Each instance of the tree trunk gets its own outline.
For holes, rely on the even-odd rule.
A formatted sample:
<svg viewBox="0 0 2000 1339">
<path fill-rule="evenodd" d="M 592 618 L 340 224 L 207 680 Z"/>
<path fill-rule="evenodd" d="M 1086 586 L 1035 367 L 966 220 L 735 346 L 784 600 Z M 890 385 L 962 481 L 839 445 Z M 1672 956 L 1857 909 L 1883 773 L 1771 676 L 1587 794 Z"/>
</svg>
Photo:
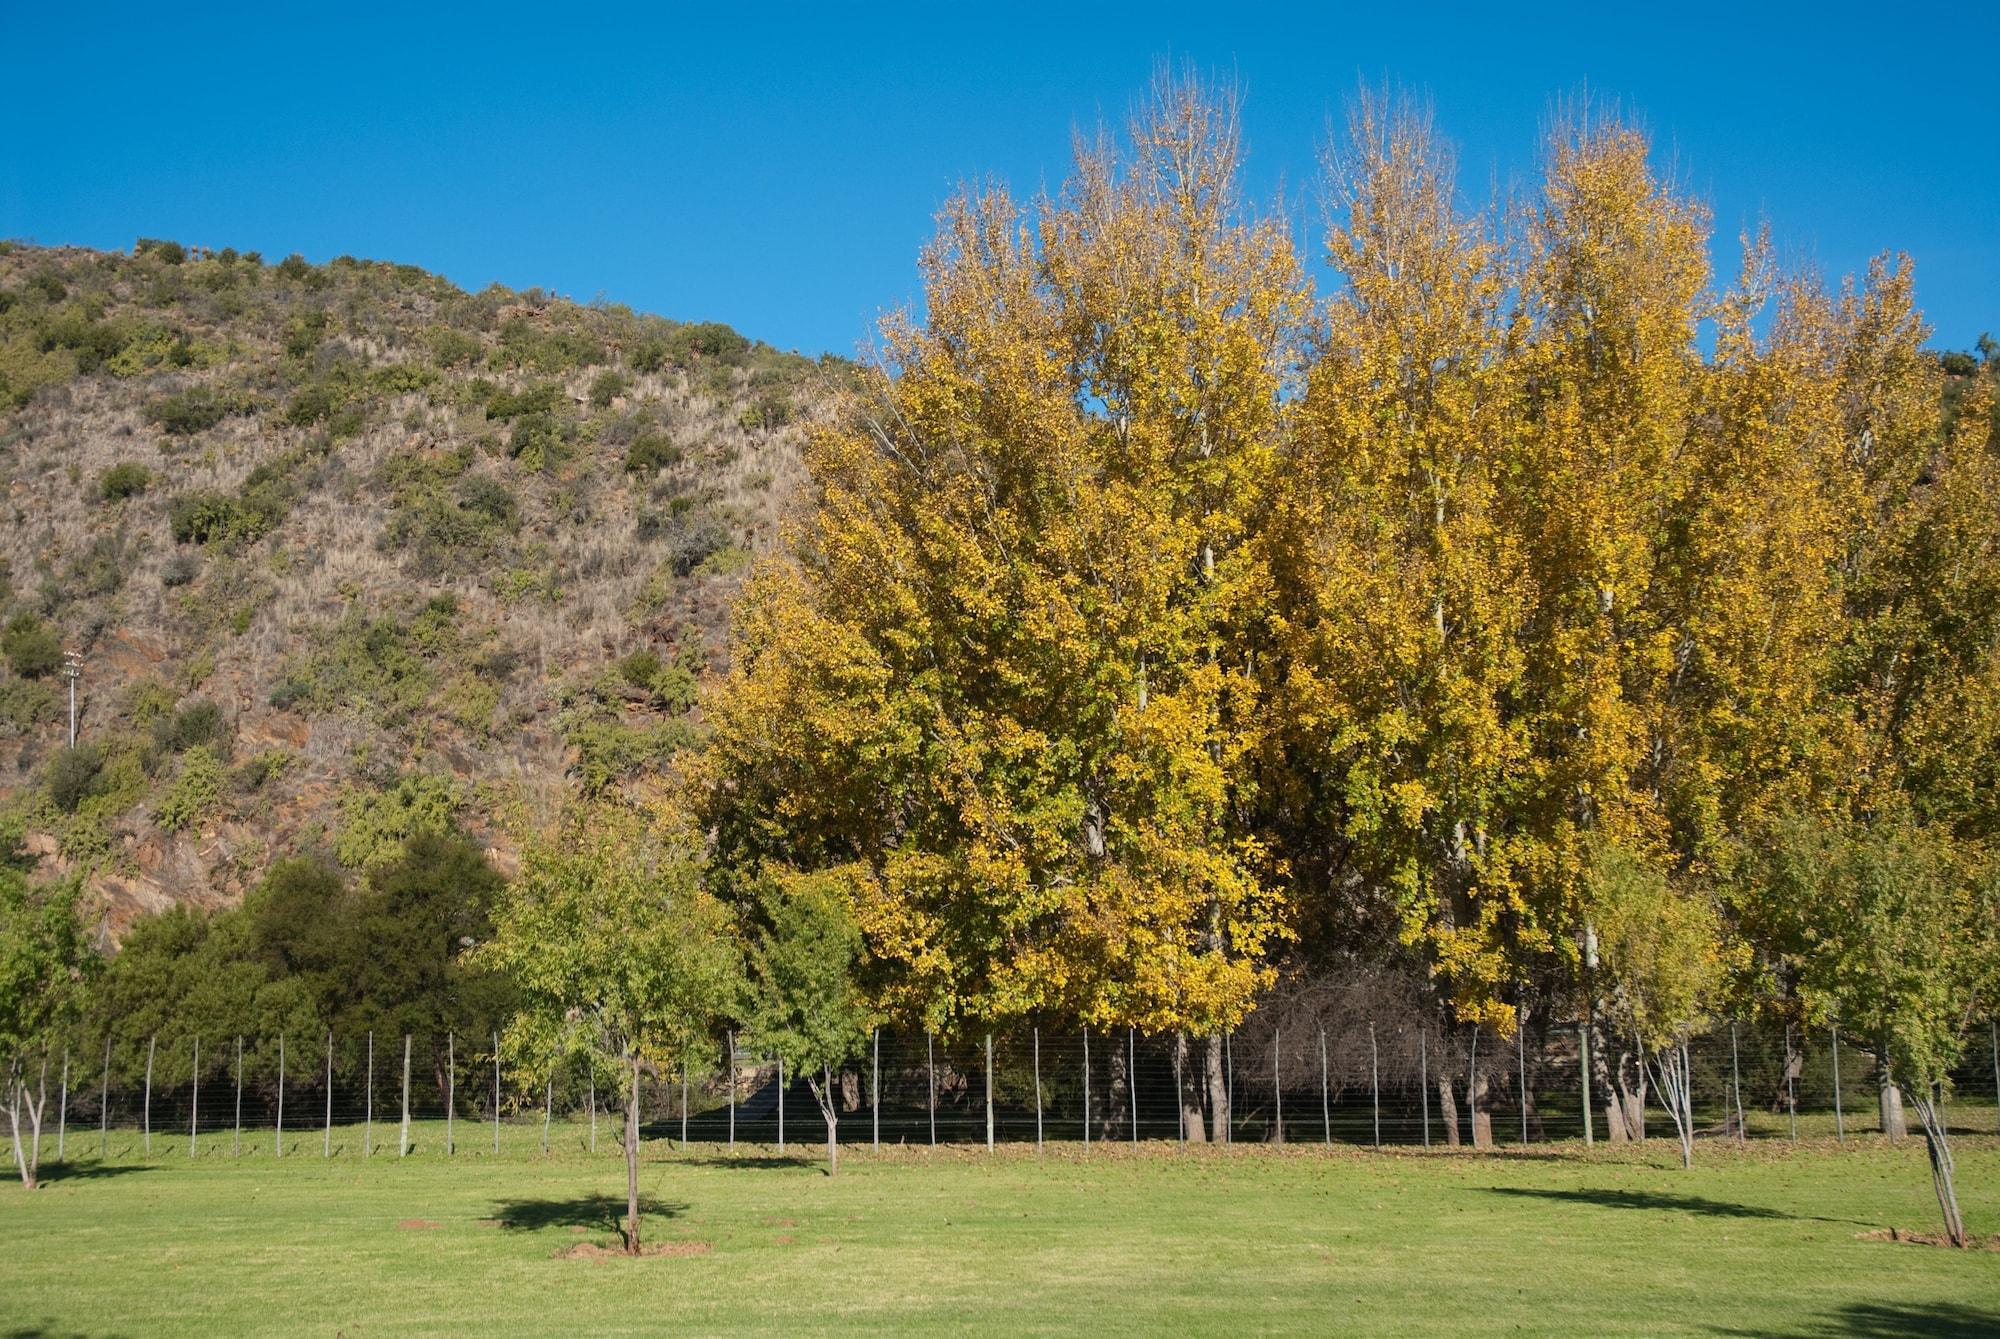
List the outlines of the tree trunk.
<svg viewBox="0 0 2000 1339">
<path fill-rule="evenodd" d="M 1224 1039 L 1219 1033 L 1208 1038 L 1205 1048 L 1204 1064 L 1209 1093 L 1209 1108 L 1211 1115 L 1211 1139 L 1217 1143 L 1228 1143 L 1231 1117 L 1223 1053 Z"/>
<path fill-rule="evenodd" d="M 817 1082 L 808 1077 L 808 1086 L 820 1109 L 826 1126 L 826 1144 L 829 1176 L 838 1175 L 837 1110 L 835 1102 L 835 1092 L 830 1079 L 823 1076 L 823 1080 Z"/>
<path fill-rule="evenodd" d="M 1890 1067 L 1887 1047 L 1877 1043 L 1878 1118 L 1880 1132 L 1894 1142 L 1900 1142 L 1908 1133 L 1907 1123 L 1901 1090 Z"/>
<path fill-rule="evenodd" d="M 1440 1117 L 1449 1148 L 1458 1148 L 1462 1146 L 1462 1137 L 1459 1123 L 1454 1080 L 1447 1075 L 1441 1075 L 1435 1080 L 1440 1104 Z"/>
<path fill-rule="evenodd" d="M 1966 1247 L 1968 1238 L 1955 1193 L 1954 1164 L 1942 1115 L 1930 1094 L 1912 1089 L 1909 1103 L 1916 1108 L 1925 1137 L 1934 1187 L 1943 1217 L 1946 1237 L 1954 1247 Z"/>
<path fill-rule="evenodd" d="M 636 1053 L 630 1060 L 630 1085 L 626 1115 L 625 1151 L 628 1185 L 628 1214 L 627 1253 L 637 1256 L 641 1251 L 641 1238 L 638 1173 L 640 1128 L 640 1062 Z"/>
<path fill-rule="evenodd" d="M 39 1099 L 32 1094 L 21 1075 L 21 1068 L 18 1059 L 10 1066 L 5 1107 L 8 1115 L 16 1163 L 24 1188 L 32 1192 L 39 1186 L 39 1154 L 41 1123 L 46 1103 L 46 1076 L 45 1067 Z M 31 1128 L 29 1136 L 24 1139 L 21 1127 L 21 1116 L 26 1113 Z"/>
<path fill-rule="evenodd" d="M 1100 1138 L 1107 1144 L 1126 1134 L 1124 1123 L 1128 1108 L 1129 1076 L 1127 1072 L 1126 1053 L 1122 1046 L 1112 1045 L 1109 1059 L 1109 1081 L 1102 1105 L 1099 1126 Z M 1116 1034 L 1108 1034 L 1114 1041 Z"/>
<path fill-rule="evenodd" d="M 1642 1059 L 1621 1044 L 1614 1073 L 1615 1089 L 1612 1110 L 1613 1142 L 1620 1142 L 1616 1127 L 1622 1122 L 1624 1139 L 1634 1142 L 1646 1141 L 1645 1105 L 1648 1083 Z"/>
<path fill-rule="evenodd" d="M 1176 1068 L 1180 1084 L 1179 1103 L 1183 1136 L 1187 1142 L 1200 1143 L 1208 1141 L 1203 1109 L 1201 1073 L 1191 1061 L 1190 1048 L 1184 1033 L 1175 1033 Z"/>
<path fill-rule="evenodd" d="M 1468 1104 L 1472 1147 L 1476 1149 L 1488 1149 L 1493 1148 L 1492 1117 L 1488 1100 L 1490 1089 L 1490 1077 L 1486 1072 L 1474 1071 L 1468 1078 Z"/>
</svg>

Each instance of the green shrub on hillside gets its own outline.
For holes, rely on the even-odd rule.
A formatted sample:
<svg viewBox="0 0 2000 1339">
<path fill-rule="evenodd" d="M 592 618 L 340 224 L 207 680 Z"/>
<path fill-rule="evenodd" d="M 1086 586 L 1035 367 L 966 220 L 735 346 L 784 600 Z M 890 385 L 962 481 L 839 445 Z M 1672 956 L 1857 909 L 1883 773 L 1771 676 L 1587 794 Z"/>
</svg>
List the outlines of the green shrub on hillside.
<svg viewBox="0 0 2000 1339">
<path fill-rule="evenodd" d="M 225 774 L 221 759 L 208 746 L 197 746 L 187 751 L 180 773 L 164 792 L 154 811 L 155 821 L 165 830 L 176 831 L 197 826 L 219 806 Z"/>
<path fill-rule="evenodd" d="M 456 784 L 446 777 L 419 773 L 401 777 L 387 790 L 377 791 L 357 786 L 344 788 L 341 795 L 342 823 L 334 845 L 335 856 L 350 869 L 371 870 L 396 861 L 407 843 L 420 836 L 441 836 L 451 832 L 464 802 Z"/>
<path fill-rule="evenodd" d="M 172 435 L 189 436 L 212 427 L 226 417 L 247 412 L 251 407 L 249 398 L 238 393 L 228 393 L 209 386 L 195 386 L 180 392 L 156 398 L 146 404 L 146 417 Z"/>
<path fill-rule="evenodd" d="M 137 239 L 134 250 L 136 255 L 152 255 L 170 265 L 182 265 L 186 259 L 186 251 L 181 243 L 171 240 L 146 238 L 142 237 Z"/>
<path fill-rule="evenodd" d="M 629 473 L 651 474 L 680 463 L 683 453 L 663 432 L 647 431 L 634 438 L 627 449 L 624 468 Z"/>
<path fill-rule="evenodd" d="M 614 368 L 600 373 L 592 381 L 589 392 L 589 401 L 594 408 L 605 409 L 630 388 L 630 381 Z"/>
<path fill-rule="evenodd" d="M 109 467 L 100 473 L 97 483 L 97 491 L 100 498 L 107 502 L 117 501 L 142 494 L 150 487 L 153 476 L 149 468 L 137 462 L 126 461 Z"/>
<path fill-rule="evenodd" d="M 95 791 L 104 760 L 103 751 L 94 744 L 84 743 L 71 748 L 60 749 L 52 757 L 44 773 L 44 784 L 51 801 L 59 811 L 74 814 L 82 802 Z"/>
<path fill-rule="evenodd" d="M 159 719 L 154 723 L 153 735 L 156 745 L 166 752 L 179 753 L 198 747 L 217 747 L 222 742 L 226 724 L 221 707 L 212 701 L 197 698 L 190 700 L 170 715 Z"/>
<path fill-rule="evenodd" d="M 53 673 L 62 663 L 62 645 L 56 630 L 32 612 L 25 612 L 13 617 L 0 632 L 0 655 L 4 655 L 12 671 L 22 677 L 36 680 Z"/>
</svg>

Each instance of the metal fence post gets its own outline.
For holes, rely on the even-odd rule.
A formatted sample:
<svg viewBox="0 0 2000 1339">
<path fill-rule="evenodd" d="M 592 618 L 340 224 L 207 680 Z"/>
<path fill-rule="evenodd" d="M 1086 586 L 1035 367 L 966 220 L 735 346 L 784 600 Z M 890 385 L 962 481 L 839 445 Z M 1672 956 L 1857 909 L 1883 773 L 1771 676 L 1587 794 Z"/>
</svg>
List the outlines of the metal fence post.
<svg viewBox="0 0 2000 1339">
<path fill-rule="evenodd" d="M 1379 1077 L 1379 1054 L 1375 1026 L 1371 1019 L 1368 1026 L 1371 1056 L 1371 1094 L 1373 1118 L 1373 1146 L 1379 1151 L 1381 1145 L 1380 1124 Z"/>
<path fill-rule="evenodd" d="M 323 1157 L 330 1158 L 330 1143 L 333 1100 L 333 1053 L 330 1029 L 326 1035 L 326 1078 L 325 1101 L 325 1121 L 323 1143 Z"/>
<path fill-rule="evenodd" d="M 66 1129 L 67 1093 L 69 1079 L 69 1049 L 66 1045 L 63 1054 L 62 1074 L 60 1085 L 58 1143 L 57 1162 L 64 1161 Z"/>
<path fill-rule="evenodd" d="M 1033 1062 L 1035 1097 L 1036 1131 L 1036 1141 L 1038 1153 L 1043 1150 L 1043 1103 L 1039 1064 L 1039 1029 L 1037 1023 L 1033 1030 Z"/>
<path fill-rule="evenodd" d="M 401 1095 L 401 1114 L 399 1144 L 399 1157 L 406 1157 L 409 1150 L 411 1053 L 412 1039 L 410 1034 L 406 1034 L 403 1055 Z"/>
<path fill-rule="evenodd" d="M 1328 1055 L 1325 1030 L 1322 1025 L 1318 1030 L 1321 1057 L 1322 1083 L 1322 1106 L 1324 1143 L 1330 1146 L 1331 1140 L 1330 1109 L 1330 1087 Z"/>
<path fill-rule="evenodd" d="M 781 1054 L 777 1059 L 777 1148 L 782 1153 L 785 1146 L 785 1111 L 784 1107 L 785 1085 L 783 1058 Z"/>
<path fill-rule="evenodd" d="M 1128 1026 L 1128 1070 L 1127 1074 L 1128 1094 L 1128 1110 L 1131 1121 L 1131 1144 L 1136 1149 L 1139 1141 L 1136 1099 L 1137 1070 L 1136 1065 L 1135 1034 L 1133 1029 Z"/>
<path fill-rule="evenodd" d="M 372 1028 L 366 1033 L 366 1078 L 364 1104 L 364 1158 L 372 1158 L 372 1113 L 373 1107 L 372 1092 L 373 1072 L 372 1049 Z"/>
<path fill-rule="evenodd" d="M 1282 1114 L 1282 1087 L 1280 1065 L 1280 1051 L 1281 1031 L 1274 1023 L 1273 1050 L 1274 1117 L 1273 1124 L 1273 1135 L 1277 1144 L 1282 1145 L 1284 1141 Z"/>
<path fill-rule="evenodd" d="M 448 1157 L 455 1154 L 455 1033 L 448 1030 L 447 1095 L 447 1130 L 446 1149 Z"/>
<path fill-rule="evenodd" d="M 873 1028 L 872 1043 L 871 1095 L 871 1146 L 879 1151 L 879 1140 L 880 1052 L 880 1027 Z"/>
<path fill-rule="evenodd" d="M 1427 1050 L 1427 1026 L 1420 1029 L 1420 1093 L 1421 1115 L 1423 1128 L 1422 1143 L 1425 1148 L 1430 1147 L 1428 1071 Z"/>
<path fill-rule="evenodd" d="M 235 1099 L 233 1156 L 241 1156 L 242 1114 L 242 1039 L 239 1034 L 235 1043 Z"/>
<path fill-rule="evenodd" d="M 1747 1141 L 1746 1120 L 1741 1098 L 1740 1065 L 1736 1020 L 1732 1019 L 1729 1028 L 1732 1069 L 1732 1098 L 1735 1106 L 1737 1133 L 1739 1144 Z"/>
<path fill-rule="evenodd" d="M 1518 1097 L 1520 1109 L 1521 1142 L 1524 1146 L 1529 1143 L 1528 1102 L 1525 1061 L 1525 1009 L 1517 1017 L 1517 1039 Z"/>
<path fill-rule="evenodd" d="M 198 1034 L 193 1040 L 193 1048 L 191 1066 L 192 1079 L 189 1158 L 195 1157 L 198 1132 L 200 1053 L 200 1039 Z"/>
<path fill-rule="evenodd" d="M 686 1055 L 683 1055 L 681 1067 L 681 1100 L 680 1104 L 681 1126 L 680 1140 L 684 1148 L 688 1142 L 689 1094 L 689 1081 Z"/>
<path fill-rule="evenodd" d="M 499 1040 L 497 1031 L 492 1034 L 494 1062 L 493 1107 L 493 1152 L 497 1156 L 499 1152 L 501 1124 L 501 1098 L 500 1094 L 501 1080 L 501 1066 Z"/>
<path fill-rule="evenodd" d="M 936 1143 L 936 1082 L 934 1056 L 934 1039 L 932 1034 L 927 1028 L 926 1033 L 927 1057 L 927 1076 L 928 1090 L 927 1103 L 929 1123 L 929 1142 L 934 1147 Z"/>
<path fill-rule="evenodd" d="M 1836 1118 L 1836 1131 L 1837 1141 L 1844 1143 L 1844 1115 L 1842 1109 L 1839 1054 L 1839 1038 L 1837 1026 L 1830 1026 L 1832 1052 L 1831 1053 L 1834 1110 Z"/>
<path fill-rule="evenodd" d="M 1581 1088 L 1581 1109 L 1585 1147 L 1594 1146 L 1594 1128 L 1590 1089 L 1589 1025 L 1588 1020 L 1578 1023 L 1578 1030 Z"/>
<path fill-rule="evenodd" d="M 733 1030 L 726 1032 L 727 1044 L 728 1130 L 728 1148 L 733 1151 L 735 1144 L 735 1122 L 737 1067 Z"/>
<path fill-rule="evenodd" d="M 111 1039 L 107 1035 L 101 1082 L 100 1107 L 100 1158 L 108 1156 L 108 1084 L 112 1045 Z"/>
<path fill-rule="evenodd" d="M 1233 1144 L 1234 1124 L 1234 1080 L 1232 1032 L 1226 1030 L 1221 1036 L 1222 1055 L 1225 1074 L 1225 1080 L 1221 1099 L 1222 1113 L 1222 1143 Z"/>
<path fill-rule="evenodd" d="M 993 1049 L 991 1033 L 985 1035 L 985 1095 L 986 1146 L 989 1152 L 993 1151 L 995 1142 L 994 1112 L 993 1105 Z"/>
<path fill-rule="evenodd" d="M 549 1150 L 552 1116 L 553 1080 L 553 1067 L 545 1080 L 545 1095 L 544 1118 L 541 1146 L 542 1155 L 546 1156 Z M 683 1133 L 683 1144 L 686 1137 Z"/>
<path fill-rule="evenodd" d="M 1185 1032 L 1176 1030 L 1173 1053 L 1174 1061 L 1174 1084 L 1173 1105 L 1178 1144 L 1184 1148 L 1186 1143 L 1185 1085 L 1183 1070 L 1183 1059 L 1186 1048 Z"/>
<path fill-rule="evenodd" d="M 286 1060 L 285 1039 L 281 1030 L 279 1037 L 279 1077 L 275 1127 L 274 1134 L 274 1156 L 281 1158 L 283 1154 L 282 1135 L 282 1126 Z"/>
<path fill-rule="evenodd" d="M 1087 1150 L 1090 1142 L 1090 1072 L 1088 1042 L 1088 1029 L 1086 1025 L 1082 1031 L 1083 1114 L 1082 1121 L 1083 1147 Z"/>
<path fill-rule="evenodd" d="M 595 1056 L 586 1054 L 587 1092 L 587 1110 L 589 1122 L 588 1151 L 594 1155 L 597 1138 L 597 1115 L 594 1098 Z"/>
<path fill-rule="evenodd" d="M 156 1037 L 149 1037 L 149 1044 L 144 1093 L 142 1118 L 143 1124 L 145 1157 L 151 1158 L 150 1099 L 156 1042 Z"/>
</svg>

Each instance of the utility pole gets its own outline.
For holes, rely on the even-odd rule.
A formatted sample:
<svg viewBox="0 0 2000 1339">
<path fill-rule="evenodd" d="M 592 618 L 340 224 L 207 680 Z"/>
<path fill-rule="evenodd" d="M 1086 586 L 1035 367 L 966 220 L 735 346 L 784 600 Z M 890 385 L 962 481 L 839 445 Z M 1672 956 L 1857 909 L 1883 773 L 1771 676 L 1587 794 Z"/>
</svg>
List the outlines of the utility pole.
<svg viewBox="0 0 2000 1339">
<path fill-rule="evenodd" d="M 72 750 L 76 745 L 78 732 L 77 727 L 77 684 L 82 674 L 83 660 L 81 651 L 72 649 L 63 651 L 63 662 L 60 673 L 68 682 L 69 716 L 68 743 Z"/>
</svg>

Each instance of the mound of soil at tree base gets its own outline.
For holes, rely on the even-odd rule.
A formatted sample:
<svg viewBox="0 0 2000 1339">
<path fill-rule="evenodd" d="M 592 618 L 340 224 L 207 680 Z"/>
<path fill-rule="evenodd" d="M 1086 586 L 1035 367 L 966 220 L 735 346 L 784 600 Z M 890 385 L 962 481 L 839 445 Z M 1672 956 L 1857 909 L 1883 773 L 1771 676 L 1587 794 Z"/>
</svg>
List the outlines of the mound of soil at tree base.
<svg viewBox="0 0 2000 1339">
<path fill-rule="evenodd" d="M 622 1245 L 609 1245 L 593 1242 L 584 1242 L 559 1249 L 553 1253 L 557 1259 L 627 1259 L 631 1258 Z M 712 1250 L 712 1244 L 701 1241 L 675 1241 L 644 1244 L 640 1253 L 642 1257 L 686 1257 L 707 1254 Z"/>
<path fill-rule="evenodd" d="M 1893 1242 L 1933 1246 L 1950 1246 L 1950 1242 L 1942 1233 L 1914 1232 L 1894 1228 L 1872 1230 L 1855 1234 L 1859 1240 Z M 1983 1238 L 1973 1237 L 1969 1239 L 1967 1249 L 2000 1252 L 2000 1234 Z"/>
</svg>

